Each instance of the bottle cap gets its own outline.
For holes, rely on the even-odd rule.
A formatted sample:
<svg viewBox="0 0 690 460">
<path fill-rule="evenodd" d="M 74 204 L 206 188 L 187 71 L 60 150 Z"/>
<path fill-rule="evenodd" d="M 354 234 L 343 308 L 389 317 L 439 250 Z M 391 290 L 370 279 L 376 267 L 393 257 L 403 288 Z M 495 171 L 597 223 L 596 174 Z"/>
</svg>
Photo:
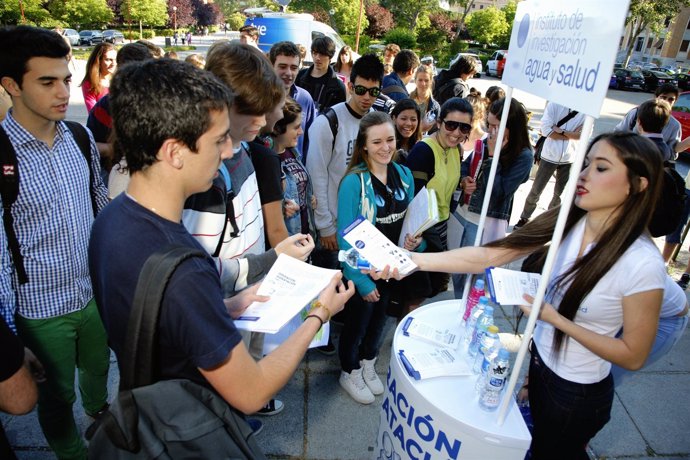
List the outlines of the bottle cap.
<svg viewBox="0 0 690 460">
<path fill-rule="evenodd" d="M 498 334 L 499 330 L 498 326 L 494 325 L 490 325 L 492 326 L 489 326 L 488 331 L 490 333 L 494 333 Z"/>
<path fill-rule="evenodd" d="M 348 251 L 343 250 L 339 250 L 338 255 L 338 261 L 343 262 L 346 260 L 346 252 Z"/>
<path fill-rule="evenodd" d="M 507 349 L 503 348 L 501 348 L 498 353 L 498 358 L 502 360 L 508 360 L 509 358 L 509 352 Z"/>
<path fill-rule="evenodd" d="M 485 314 L 493 315 L 494 309 L 495 308 L 491 305 L 489 305 L 487 304 L 484 311 L 485 311 Z"/>
<path fill-rule="evenodd" d="M 480 289 L 484 289 L 484 280 L 482 279 L 477 279 L 475 282 L 475 288 Z"/>
<path fill-rule="evenodd" d="M 479 299 L 479 303 L 483 304 L 484 305 L 488 305 L 489 300 L 488 297 L 484 296 L 481 296 Z"/>
</svg>

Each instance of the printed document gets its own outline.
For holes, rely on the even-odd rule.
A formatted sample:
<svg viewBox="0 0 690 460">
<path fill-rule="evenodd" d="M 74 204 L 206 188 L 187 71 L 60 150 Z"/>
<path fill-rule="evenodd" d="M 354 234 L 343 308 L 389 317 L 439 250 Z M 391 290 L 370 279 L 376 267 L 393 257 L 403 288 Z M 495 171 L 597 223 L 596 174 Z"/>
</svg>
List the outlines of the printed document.
<svg viewBox="0 0 690 460">
<path fill-rule="evenodd" d="M 404 367 L 410 376 L 416 380 L 437 377 L 474 375 L 468 363 L 460 353 L 446 348 L 434 348 L 429 351 L 409 351 L 401 350 L 397 353 Z"/>
<path fill-rule="evenodd" d="M 534 273 L 530 273 L 493 267 L 486 268 L 486 279 L 492 301 L 501 305 L 523 305 L 527 303 L 523 298 L 523 294 L 528 294 L 535 297 L 542 274 Z"/>
<path fill-rule="evenodd" d="M 417 266 L 407 255 L 405 251 L 394 244 L 370 222 L 360 215 L 354 222 L 344 229 L 341 233 L 344 239 L 357 250 L 357 252 L 369 262 L 375 268 L 381 270 L 387 265 L 392 269 L 397 268 L 401 275 L 406 275 L 413 271 Z"/>
<path fill-rule="evenodd" d="M 339 270 L 331 270 L 318 267 L 300 261 L 281 253 L 258 289 L 257 294 L 271 297 L 267 302 L 253 302 L 238 319 L 234 320 L 235 326 L 239 329 L 273 334 L 277 332 L 306 306 L 327 286 L 334 275 Z"/>
<path fill-rule="evenodd" d="M 425 187 L 423 187 L 408 205 L 402 227 L 398 243 L 398 246 L 403 247 L 406 235 L 409 234 L 416 237 L 420 235 L 426 230 L 439 222 L 438 206 L 436 194 L 435 190 L 430 190 Z"/>
<path fill-rule="evenodd" d="M 420 339 L 438 346 L 442 346 L 454 349 L 458 349 L 459 339 L 459 331 L 454 328 L 446 327 L 436 327 L 430 324 L 422 322 L 413 317 L 408 316 L 404 322 L 402 330 L 404 335 Z"/>
</svg>

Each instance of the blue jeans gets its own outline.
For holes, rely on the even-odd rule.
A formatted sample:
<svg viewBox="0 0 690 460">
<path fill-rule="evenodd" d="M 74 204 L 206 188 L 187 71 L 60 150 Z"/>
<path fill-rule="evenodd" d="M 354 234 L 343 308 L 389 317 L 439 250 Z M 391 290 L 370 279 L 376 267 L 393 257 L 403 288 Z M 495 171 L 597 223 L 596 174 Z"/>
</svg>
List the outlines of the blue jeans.
<svg viewBox="0 0 690 460">
<path fill-rule="evenodd" d="M 340 337 L 338 352 L 342 370 L 348 373 L 355 369 L 360 369 L 360 359 L 371 360 L 377 356 L 383 339 L 383 332 L 386 320 L 386 308 L 389 302 L 391 290 L 395 284 L 394 280 L 390 283 L 380 280 L 375 283 L 381 298 L 375 303 L 364 301 L 359 293 L 355 293 L 347 306 L 348 310 Z"/>
<path fill-rule="evenodd" d="M 589 460 L 585 449 L 587 444 L 609 421 L 614 395 L 613 379 L 610 374 L 600 382 L 589 384 L 582 384 L 569 381 L 560 377 L 548 368 L 537 352 L 536 346 L 532 344 L 532 352 L 529 370 L 529 401 L 534 424 L 530 449 L 533 460 L 574 459 Z"/>
<path fill-rule="evenodd" d="M 688 324 L 688 315 L 680 317 L 662 318 L 659 319 L 659 324 L 654 343 L 649 355 L 642 369 L 650 366 L 667 354 L 680 339 Z M 614 379 L 615 388 L 617 388 L 635 374 L 635 372 L 627 370 L 615 365 L 612 365 L 611 373 Z"/>
</svg>

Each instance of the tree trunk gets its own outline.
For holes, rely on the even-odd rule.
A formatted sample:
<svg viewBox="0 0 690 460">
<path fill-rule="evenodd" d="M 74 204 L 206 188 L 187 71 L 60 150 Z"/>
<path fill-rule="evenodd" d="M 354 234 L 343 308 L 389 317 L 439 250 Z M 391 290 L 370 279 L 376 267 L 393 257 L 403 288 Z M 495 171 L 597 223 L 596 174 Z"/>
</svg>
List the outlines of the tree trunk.
<svg viewBox="0 0 690 460">
<path fill-rule="evenodd" d="M 140 19 L 139 23 L 140 39 L 143 39 L 143 24 L 141 20 Z"/>
<path fill-rule="evenodd" d="M 631 57 L 634 48 L 638 37 L 643 32 L 647 25 L 643 23 L 641 19 L 638 19 L 637 24 L 633 23 L 631 30 L 631 36 L 628 44 L 627 49 L 626 57 L 624 62 L 624 66 L 627 67 Z"/>
<path fill-rule="evenodd" d="M 465 20 L 470 10 L 474 4 L 475 0 L 469 0 L 466 5 L 462 14 L 459 20 L 458 21 L 456 33 L 454 39 L 457 40 L 460 36 L 462 29 L 463 29 Z"/>
</svg>

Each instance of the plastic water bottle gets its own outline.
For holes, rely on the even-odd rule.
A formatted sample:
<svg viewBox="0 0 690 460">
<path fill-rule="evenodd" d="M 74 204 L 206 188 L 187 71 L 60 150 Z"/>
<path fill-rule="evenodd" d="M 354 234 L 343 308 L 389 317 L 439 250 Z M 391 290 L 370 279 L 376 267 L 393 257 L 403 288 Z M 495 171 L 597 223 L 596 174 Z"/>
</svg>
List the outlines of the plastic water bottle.
<svg viewBox="0 0 690 460">
<path fill-rule="evenodd" d="M 489 326 L 493 325 L 494 321 L 493 315 L 494 309 L 491 305 L 487 305 L 484 310 L 484 311 L 477 321 L 468 350 L 468 354 L 472 357 L 476 355 L 483 335 L 487 332 Z"/>
<path fill-rule="evenodd" d="M 359 254 L 355 248 L 351 248 L 347 250 L 340 250 L 338 254 L 338 260 L 345 263 L 352 268 L 358 270 L 367 270 L 371 268 L 370 263 L 366 259 L 359 255 Z"/>
<path fill-rule="evenodd" d="M 485 296 L 484 283 L 484 279 L 477 279 L 468 296 L 468 299 L 466 303 L 466 307 L 462 319 L 466 322 L 475 306 L 478 304 L 480 297 Z"/>
<path fill-rule="evenodd" d="M 491 361 L 497 355 L 500 348 L 500 340 L 498 335 L 499 329 L 496 325 L 491 325 L 481 339 L 481 340 L 473 365 L 472 371 L 477 374 L 481 374 L 484 370 L 488 371 L 488 368 Z"/>
<path fill-rule="evenodd" d="M 476 325 L 479 318 L 483 313 L 489 301 L 488 297 L 482 296 L 469 317 L 465 325 L 464 338 L 464 343 L 466 348 L 469 348 Z"/>
<path fill-rule="evenodd" d="M 501 348 L 497 356 L 492 362 L 489 368 L 489 373 L 487 377 L 486 382 L 480 394 L 479 400 L 479 404 L 481 408 L 487 411 L 493 411 L 499 406 L 501 399 L 501 394 L 505 385 L 509 371 L 509 352 L 505 349 Z"/>
</svg>

